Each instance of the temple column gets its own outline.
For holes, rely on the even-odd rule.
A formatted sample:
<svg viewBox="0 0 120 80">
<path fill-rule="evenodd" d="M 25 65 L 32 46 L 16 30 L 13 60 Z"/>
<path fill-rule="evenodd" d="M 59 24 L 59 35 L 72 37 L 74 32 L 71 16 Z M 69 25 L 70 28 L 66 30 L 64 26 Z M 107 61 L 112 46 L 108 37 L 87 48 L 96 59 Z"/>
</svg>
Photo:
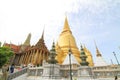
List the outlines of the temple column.
<svg viewBox="0 0 120 80">
<path fill-rule="evenodd" d="M 28 65 L 29 56 L 30 56 L 28 51 L 27 53 L 26 64 Z"/>
<path fill-rule="evenodd" d="M 39 55 L 40 59 L 39 61 L 40 63 L 38 64 L 43 64 L 41 63 L 42 57 L 42 51 L 40 51 L 40 57 Z"/>
<path fill-rule="evenodd" d="M 37 64 L 43 64 L 41 63 L 42 55 L 41 57 L 42 53 L 42 50 L 37 51 L 39 52 L 38 55 L 38 60 Z"/>
<path fill-rule="evenodd" d="M 29 51 L 28 53 L 26 65 L 27 64 L 31 63 L 30 62 L 29 60 L 31 55 Z"/>
<path fill-rule="evenodd" d="M 21 55 L 22 54 L 19 54 L 19 58 L 18 65 L 20 65 Z"/>
<path fill-rule="evenodd" d="M 20 53 L 18 56 L 17 65 L 19 65 L 20 57 Z"/>
<path fill-rule="evenodd" d="M 30 51 L 28 52 L 29 54 L 28 60 L 27 64 L 31 63 L 30 60 L 32 55 Z"/>
<path fill-rule="evenodd" d="M 31 55 L 31 61 L 29 62 L 34 63 L 32 62 L 33 60 L 34 54 L 32 50 Z"/>
<path fill-rule="evenodd" d="M 22 54 L 21 57 L 20 64 L 23 64 L 24 54 Z"/>
<path fill-rule="evenodd" d="M 23 62 L 25 65 L 27 53 L 26 51 Z"/>
<path fill-rule="evenodd" d="M 27 54 L 26 52 L 24 58 L 23 62 L 25 65 Z"/>
<path fill-rule="evenodd" d="M 33 49 L 32 51 L 32 55 L 33 53 L 31 63 L 34 64 L 35 53 Z"/>
<path fill-rule="evenodd" d="M 36 50 L 34 50 L 34 55 L 33 60 L 33 64 L 36 65 L 36 61 L 37 55 Z"/>
<path fill-rule="evenodd" d="M 36 51 L 36 55 L 35 62 L 37 66 L 39 63 L 39 49 L 37 49 Z"/>
<path fill-rule="evenodd" d="M 24 64 L 25 58 L 25 53 L 24 53 L 22 61 L 22 64 Z"/>
</svg>

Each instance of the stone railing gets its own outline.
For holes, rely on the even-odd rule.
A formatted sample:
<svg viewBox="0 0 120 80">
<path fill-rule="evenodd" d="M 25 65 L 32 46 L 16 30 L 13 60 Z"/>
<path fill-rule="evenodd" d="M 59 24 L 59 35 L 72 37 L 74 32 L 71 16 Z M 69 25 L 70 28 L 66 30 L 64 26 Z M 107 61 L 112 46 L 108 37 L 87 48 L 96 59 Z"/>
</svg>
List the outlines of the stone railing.
<svg viewBox="0 0 120 80">
<path fill-rule="evenodd" d="M 41 76 L 43 73 L 43 67 L 31 67 L 33 68 L 29 68 L 28 71 L 28 76 Z"/>
<path fill-rule="evenodd" d="M 25 67 L 27 68 L 23 68 L 22 70 L 12 73 L 8 75 L 8 79 L 6 80 L 11 80 L 17 77 L 26 73 L 27 73 L 27 69 L 29 68 Z"/>
<path fill-rule="evenodd" d="M 118 76 L 120 79 L 120 66 L 118 65 L 114 66 L 103 66 L 99 67 L 101 66 L 97 67 L 94 67 L 93 70 L 94 74 L 96 78 L 114 78 L 114 76 Z"/>
</svg>

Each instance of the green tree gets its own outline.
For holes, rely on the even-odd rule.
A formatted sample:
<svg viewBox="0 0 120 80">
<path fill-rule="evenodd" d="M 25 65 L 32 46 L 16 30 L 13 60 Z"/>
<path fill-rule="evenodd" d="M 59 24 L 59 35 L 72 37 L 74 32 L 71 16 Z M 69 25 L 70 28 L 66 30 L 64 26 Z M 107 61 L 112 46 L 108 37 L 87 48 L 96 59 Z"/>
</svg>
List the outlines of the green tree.
<svg viewBox="0 0 120 80">
<path fill-rule="evenodd" d="M 13 51 L 8 47 L 2 46 L 4 47 L 0 47 L 0 68 L 6 63 L 8 62 L 13 55 Z"/>
</svg>

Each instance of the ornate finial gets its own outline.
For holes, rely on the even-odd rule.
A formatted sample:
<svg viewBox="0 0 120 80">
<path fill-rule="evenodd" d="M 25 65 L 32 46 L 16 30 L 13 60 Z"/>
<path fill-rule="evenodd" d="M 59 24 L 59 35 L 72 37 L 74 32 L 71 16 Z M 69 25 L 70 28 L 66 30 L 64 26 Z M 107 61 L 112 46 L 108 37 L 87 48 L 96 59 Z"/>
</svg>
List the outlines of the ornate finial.
<svg viewBox="0 0 120 80">
<path fill-rule="evenodd" d="M 55 42 L 53 41 L 52 49 L 55 49 Z"/>
<path fill-rule="evenodd" d="M 81 51 L 83 51 L 83 47 L 81 42 L 80 44 L 81 44 L 80 48 L 81 46 Z"/>
<path fill-rule="evenodd" d="M 62 33 L 68 31 L 71 33 L 71 32 L 68 22 L 67 17 L 65 18 L 64 27 Z"/>
<path fill-rule="evenodd" d="M 81 44 L 81 49 L 83 49 L 83 46 Z"/>
<path fill-rule="evenodd" d="M 44 34 L 45 26 L 44 26 L 42 35 L 41 39 L 45 40 L 44 39 Z"/>
<path fill-rule="evenodd" d="M 96 43 L 95 39 L 94 42 L 96 49 L 98 49 Z"/>
<path fill-rule="evenodd" d="M 97 57 L 102 56 L 100 53 L 100 51 L 99 51 L 97 46 L 95 40 L 94 41 L 96 49 L 96 55 Z"/>
</svg>

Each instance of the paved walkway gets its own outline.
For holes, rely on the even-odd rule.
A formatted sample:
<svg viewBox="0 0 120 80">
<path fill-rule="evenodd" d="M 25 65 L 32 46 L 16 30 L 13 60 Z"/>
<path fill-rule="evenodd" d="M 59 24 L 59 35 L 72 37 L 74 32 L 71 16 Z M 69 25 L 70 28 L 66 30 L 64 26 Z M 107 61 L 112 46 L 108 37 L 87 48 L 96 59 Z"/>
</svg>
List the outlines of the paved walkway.
<svg viewBox="0 0 120 80">
<path fill-rule="evenodd" d="M 64 79 L 66 78 L 60 79 L 44 79 L 41 77 L 36 76 L 35 78 L 35 76 L 31 76 L 27 77 L 27 73 L 23 75 L 12 80 L 70 80 L 68 79 Z M 95 79 L 74 79 L 73 77 L 73 80 L 114 80 L 114 78 L 107 78 Z M 119 80 L 120 80 L 120 78 L 118 79 Z"/>
<path fill-rule="evenodd" d="M 27 77 L 27 73 L 24 74 L 16 78 L 12 79 L 13 80 L 69 80 L 67 79 L 44 79 L 41 77 L 35 77 L 33 76 Z M 114 78 L 100 78 L 102 79 L 87 79 L 89 80 L 114 80 Z M 0 68 L 0 78 L 2 76 L 2 72 Z M 21 70 L 19 69 L 15 69 L 15 72 Z M 77 79 L 78 80 L 88 80 L 86 79 Z M 73 79 L 73 80 L 77 80 L 75 79 Z M 120 80 L 120 78 L 118 79 L 119 80 Z"/>
</svg>

